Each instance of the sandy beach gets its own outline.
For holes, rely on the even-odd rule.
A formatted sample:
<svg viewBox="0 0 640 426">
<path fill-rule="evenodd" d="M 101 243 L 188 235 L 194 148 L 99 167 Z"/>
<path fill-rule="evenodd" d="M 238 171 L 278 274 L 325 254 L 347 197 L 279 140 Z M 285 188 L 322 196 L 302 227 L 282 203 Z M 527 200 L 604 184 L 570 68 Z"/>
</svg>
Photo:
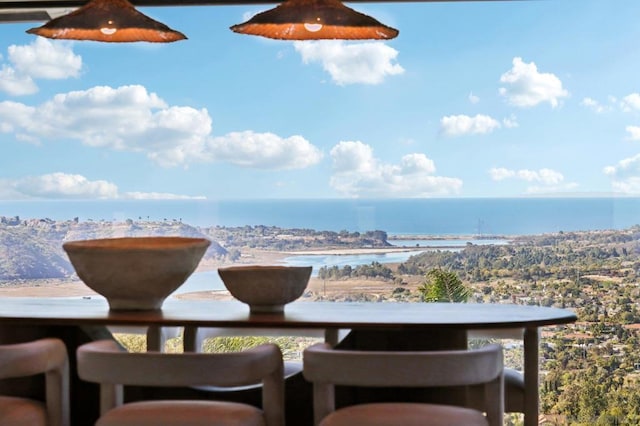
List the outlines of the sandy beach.
<svg viewBox="0 0 640 426">
<path fill-rule="evenodd" d="M 75 279 L 41 279 L 36 280 L 13 282 L 9 284 L 5 283 L 0 289 L 0 297 L 72 297 L 93 296 L 98 295 L 94 291 L 87 287 L 82 281 Z"/>
</svg>

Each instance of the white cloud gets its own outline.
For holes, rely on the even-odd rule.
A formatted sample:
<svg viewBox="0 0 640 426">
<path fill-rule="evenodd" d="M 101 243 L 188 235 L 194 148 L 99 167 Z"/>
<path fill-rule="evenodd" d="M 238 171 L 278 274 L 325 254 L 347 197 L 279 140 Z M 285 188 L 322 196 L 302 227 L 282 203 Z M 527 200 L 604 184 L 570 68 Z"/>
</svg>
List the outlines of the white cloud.
<svg viewBox="0 0 640 426">
<path fill-rule="evenodd" d="M 628 113 L 640 111 L 640 93 L 632 93 L 625 96 L 620 100 L 614 96 L 610 95 L 606 98 L 608 103 L 604 104 L 590 97 L 585 97 L 580 103 L 580 105 L 593 111 L 600 114 L 612 111 L 615 107 L 619 107 L 621 111 Z"/>
<path fill-rule="evenodd" d="M 120 198 L 128 199 L 147 200 L 183 200 L 196 199 L 200 200 L 207 198 L 204 196 L 191 196 L 174 194 L 170 193 L 150 192 L 125 192 Z"/>
<path fill-rule="evenodd" d="M 12 45 L 8 47 L 8 59 L 11 65 L 3 64 L 0 70 L 0 90 L 12 96 L 18 96 L 36 93 L 38 88 L 33 79 L 64 79 L 78 76 L 82 68 L 82 60 L 80 56 L 73 53 L 70 44 L 62 42 L 53 43 L 45 38 L 37 37 L 31 44 L 22 46 Z"/>
<path fill-rule="evenodd" d="M 616 165 L 608 166 L 603 169 L 603 173 L 611 178 L 611 186 L 614 191 L 629 194 L 640 194 L 640 154 L 635 155 L 635 156 L 621 160 Z"/>
<path fill-rule="evenodd" d="M 169 106 L 154 93 L 149 93 L 143 86 L 134 85 L 115 88 L 101 86 L 82 91 L 59 94 L 38 107 L 31 107 L 15 102 L 0 102 L 0 132 L 14 132 L 19 139 L 31 141 L 76 140 L 88 146 L 141 153 L 163 167 L 186 166 L 195 162 L 225 161 L 247 167 L 279 169 L 301 168 L 316 164 L 322 157 L 321 152 L 301 136 L 282 138 L 271 133 L 237 132 L 221 137 L 211 137 L 212 121 L 207 110 L 180 106 Z"/>
<path fill-rule="evenodd" d="M 519 127 L 519 124 L 515 115 L 512 114 L 509 118 L 503 118 L 502 123 L 505 128 L 515 128 Z"/>
<path fill-rule="evenodd" d="M 635 195 L 640 194 L 640 177 L 630 177 L 623 180 L 612 181 L 612 190 L 616 192 L 620 192 L 626 194 L 633 194 Z"/>
<path fill-rule="evenodd" d="M 585 97 L 581 102 L 580 105 L 581 105 L 599 114 L 607 112 L 611 110 L 611 106 L 604 105 L 597 101 L 589 97 Z"/>
<path fill-rule="evenodd" d="M 613 166 L 608 166 L 603 169 L 604 173 L 609 176 L 615 179 L 622 178 L 626 178 L 636 176 L 640 176 L 640 154 L 635 155 L 635 156 L 621 160 L 617 164 Z"/>
<path fill-rule="evenodd" d="M 535 170 L 524 169 L 516 170 L 504 168 L 493 168 L 488 171 L 491 179 L 495 181 L 501 181 L 509 179 L 514 179 L 523 181 L 533 184 L 526 188 L 526 193 L 531 194 L 538 194 L 564 192 L 572 190 L 578 187 L 578 184 L 572 182 L 564 183 L 564 177 L 561 172 L 546 168 Z"/>
<path fill-rule="evenodd" d="M 32 125 L 31 121 L 36 111 L 36 109 L 17 102 L 5 101 L 0 103 L 0 132 L 7 133 L 15 132 L 18 137 L 27 137 L 26 130 Z"/>
<path fill-rule="evenodd" d="M 325 40 L 321 41 L 314 41 L 294 42 L 294 49 L 301 54 L 302 59 L 305 64 L 317 62 L 322 64 L 324 70 L 330 74 L 334 82 L 339 85 L 345 85 L 358 83 L 375 85 L 382 83 L 386 76 L 403 74 L 404 70 L 399 64 L 395 63 L 398 51 L 385 44 L 372 42 L 347 44 L 343 41 L 335 40 Z"/>
<path fill-rule="evenodd" d="M 445 135 L 451 137 L 474 134 L 485 134 L 490 133 L 501 127 L 500 122 L 489 116 L 479 114 L 473 117 L 465 115 L 453 115 L 443 117 L 440 121 L 441 132 Z"/>
<path fill-rule="evenodd" d="M 322 157 L 321 151 L 301 136 L 296 135 L 288 138 L 283 138 L 271 133 L 255 133 L 251 131 L 229 133 L 222 137 L 213 138 L 208 145 L 210 155 L 217 160 L 226 161 L 239 166 L 245 167 L 267 169 L 299 169 L 308 167 L 318 163 Z"/>
<path fill-rule="evenodd" d="M 399 165 L 387 164 L 381 162 L 374 157 L 372 147 L 359 141 L 343 141 L 332 148 L 330 154 L 333 161 L 333 174 L 330 181 L 331 186 L 340 193 L 356 198 L 363 197 L 391 197 L 395 198 L 408 197 L 425 197 L 449 195 L 459 193 L 463 183 L 461 179 L 433 175 L 436 170 L 434 162 L 423 154 L 415 153 L 404 156 Z"/>
<path fill-rule="evenodd" d="M 494 181 L 499 181 L 513 178 L 530 182 L 534 182 L 541 183 L 545 185 L 556 185 L 562 183 L 564 180 L 562 173 L 546 168 L 535 170 L 524 169 L 514 170 L 503 168 L 493 168 L 488 171 L 491 177 Z"/>
<path fill-rule="evenodd" d="M 435 164 L 432 159 L 427 158 L 424 154 L 416 153 L 412 153 L 414 154 L 409 154 L 402 157 L 400 166 L 400 170 L 403 175 L 409 175 L 414 174 L 427 173 L 431 174 L 436 172 Z"/>
<path fill-rule="evenodd" d="M 539 73 L 536 64 L 532 62 L 527 64 L 520 57 L 516 57 L 512 61 L 513 65 L 512 69 L 503 74 L 500 78 L 500 82 L 508 86 L 499 88 L 499 93 L 506 98 L 509 103 L 518 107 L 531 107 L 543 102 L 547 102 L 554 108 L 558 106 L 560 99 L 568 96 L 568 91 L 563 89 L 561 80 L 553 74 L 549 73 Z"/>
<path fill-rule="evenodd" d="M 621 109 L 625 112 L 630 112 L 636 110 L 640 110 L 640 93 L 633 93 L 626 96 L 620 101 L 620 105 Z"/>
<path fill-rule="evenodd" d="M 118 189 L 115 184 L 102 180 L 91 181 L 81 175 L 61 173 L 54 173 L 37 176 L 31 176 L 9 181 L 3 181 L 2 186 L 6 188 L 9 187 L 17 194 L 21 195 L 25 198 L 95 198 L 101 199 L 112 198 L 117 198 Z"/>
<path fill-rule="evenodd" d="M 103 180 L 90 180 L 81 175 L 58 172 L 36 176 L 31 176 L 15 179 L 0 179 L 0 199 L 116 199 L 120 198 L 133 199 L 190 199 L 195 198 L 199 199 L 205 197 L 194 197 L 165 193 L 128 192 L 121 196 L 118 191 L 118 187 L 114 183 Z"/>
<path fill-rule="evenodd" d="M 636 126 L 626 126 L 625 131 L 629 134 L 628 139 L 631 140 L 640 140 L 640 127 Z"/>
<path fill-rule="evenodd" d="M 547 185 L 553 185 L 561 183 L 564 180 L 564 176 L 559 172 L 549 169 L 545 168 L 541 169 L 537 172 L 537 175 L 534 180 L 539 181 Z"/>
<path fill-rule="evenodd" d="M 373 173 L 377 167 L 377 162 L 373 155 L 373 150 L 371 146 L 358 141 L 353 142 L 352 141 L 341 142 L 333 147 L 330 153 L 333 161 L 333 170 L 337 173 L 351 173 L 355 172 L 364 174 Z"/>
<path fill-rule="evenodd" d="M 607 98 L 607 104 L 604 104 L 590 97 L 585 97 L 580 103 L 580 105 L 593 111 L 596 113 L 604 113 L 612 111 L 615 107 L 619 107 L 621 111 L 629 113 L 629 112 L 640 111 L 640 93 L 632 93 L 619 100 L 615 96 L 609 95 Z"/>
<path fill-rule="evenodd" d="M 522 170 L 515 171 L 515 175 L 514 176 L 522 180 L 528 181 L 530 182 L 539 180 L 539 176 L 538 172 L 526 169 L 522 169 Z"/>
<path fill-rule="evenodd" d="M 595 108 L 599 107 L 600 104 L 595 100 L 589 97 L 584 97 L 580 104 L 583 106 L 589 107 L 591 108 Z"/>
<path fill-rule="evenodd" d="M 19 46 L 13 45 L 8 48 L 8 58 L 18 72 L 35 78 L 46 79 L 64 79 L 72 77 L 78 77 L 82 68 L 82 58 L 78 55 L 74 54 L 70 43 L 60 42 L 54 43 L 42 37 L 38 37 L 29 45 Z"/>
<path fill-rule="evenodd" d="M 498 181 L 514 177 L 516 173 L 515 172 L 515 171 L 504 168 L 493 168 L 489 170 L 490 177 L 491 175 L 492 180 Z"/>
<path fill-rule="evenodd" d="M 31 78 L 31 77 L 17 73 L 13 68 L 3 65 L 0 69 L 0 91 L 4 92 L 12 96 L 20 96 L 32 94 L 38 92 L 38 87 Z"/>
<path fill-rule="evenodd" d="M 473 104 L 476 104 L 480 102 L 480 98 L 479 97 L 475 95 L 471 92 L 468 96 L 469 102 Z"/>
</svg>

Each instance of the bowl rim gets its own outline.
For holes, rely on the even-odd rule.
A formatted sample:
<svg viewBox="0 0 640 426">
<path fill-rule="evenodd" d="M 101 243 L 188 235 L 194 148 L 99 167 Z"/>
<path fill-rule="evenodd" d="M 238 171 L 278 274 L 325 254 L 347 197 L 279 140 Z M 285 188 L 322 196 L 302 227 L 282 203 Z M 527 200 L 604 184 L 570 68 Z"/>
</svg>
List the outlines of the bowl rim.
<svg viewBox="0 0 640 426">
<path fill-rule="evenodd" d="M 138 237 L 120 237 L 77 240 L 64 242 L 62 245 L 65 251 L 76 251 L 89 249 L 93 251 L 161 251 L 168 249 L 177 249 L 191 247 L 207 247 L 211 244 L 211 240 L 201 237 L 165 236 L 142 236 Z"/>
</svg>

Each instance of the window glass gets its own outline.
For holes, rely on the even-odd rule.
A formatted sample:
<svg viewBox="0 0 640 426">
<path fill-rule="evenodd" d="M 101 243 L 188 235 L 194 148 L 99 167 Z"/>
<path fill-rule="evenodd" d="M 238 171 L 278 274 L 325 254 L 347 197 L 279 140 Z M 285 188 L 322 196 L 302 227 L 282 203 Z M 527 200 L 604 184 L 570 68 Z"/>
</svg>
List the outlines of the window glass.
<svg viewBox="0 0 640 426">
<path fill-rule="evenodd" d="M 640 411 L 622 402 L 639 393 L 634 376 L 640 364 L 637 345 L 640 191 L 640 3 L 626 0 L 528 1 L 369 3 L 349 5 L 401 31 L 395 40 L 290 42 L 237 34 L 228 29 L 272 5 L 140 8 L 144 13 L 187 35 L 188 40 L 167 44 L 124 44 L 50 40 L 25 33 L 40 22 L 3 23 L 0 30 L 0 296 L 93 296 L 92 292 L 78 280 L 61 246 L 67 240 L 124 236 L 161 235 L 205 236 L 213 241 L 199 268 L 176 293 L 185 297 L 226 297 L 215 268 L 231 264 L 314 265 L 313 275 L 305 299 L 421 302 L 434 299 L 433 270 L 452 272 L 468 290 L 467 301 L 533 304 L 570 308 L 579 314 L 580 324 L 545 334 L 542 411 L 568 421 L 637 423 Z"/>
</svg>

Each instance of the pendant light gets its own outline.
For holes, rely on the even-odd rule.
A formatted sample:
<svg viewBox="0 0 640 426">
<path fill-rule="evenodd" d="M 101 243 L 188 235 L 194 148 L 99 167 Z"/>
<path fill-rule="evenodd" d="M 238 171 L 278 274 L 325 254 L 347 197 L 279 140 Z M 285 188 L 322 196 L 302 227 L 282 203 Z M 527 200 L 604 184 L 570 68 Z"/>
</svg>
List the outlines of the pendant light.
<svg viewBox="0 0 640 426">
<path fill-rule="evenodd" d="M 186 39 L 185 35 L 141 13 L 127 0 L 91 0 L 90 2 L 71 13 L 54 19 L 40 27 L 30 29 L 26 32 L 53 39 L 89 40 L 104 42 L 136 42 L 141 41 L 166 43 Z"/>
<path fill-rule="evenodd" d="M 398 34 L 398 30 L 387 26 L 369 16 L 356 11 L 346 6 L 340 0 L 287 0 L 276 7 L 256 15 L 245 23 L 234 25 L 230 29 L 237 33 L 261 36 L 274 39 L 295 40 L 343 39 L 350 40 L 375 39 L 384 40 L 395 38 Z"/>
</svg>

